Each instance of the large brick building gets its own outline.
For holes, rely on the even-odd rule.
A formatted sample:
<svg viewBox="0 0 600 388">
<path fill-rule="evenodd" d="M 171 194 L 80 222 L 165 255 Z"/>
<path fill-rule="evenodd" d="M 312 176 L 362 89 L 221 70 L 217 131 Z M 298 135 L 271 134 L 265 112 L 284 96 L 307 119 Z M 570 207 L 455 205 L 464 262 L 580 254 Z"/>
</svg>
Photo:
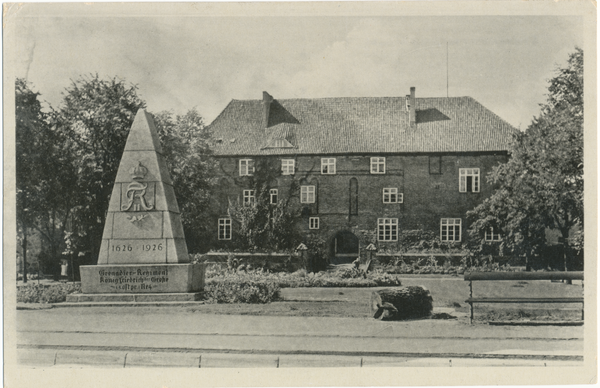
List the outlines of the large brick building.
<svg viewBox="0 0 600 388">
<path fill-rule="evenodd" d="M 464 241 L 466 226 L 465 214 L 491 194 L 492 188 L 485 182 L 485 176 L 494 166 L 507 160 L 508 145 L 514 128 L 470 97 L 416 98 L 412 87 L 407 97 L 373 98 L 275 99 L 264 91 L 262 100 L 232 100 L 210 126 L 216 141 L 214 150 L 220 164 L 222 201 L 221 215 L 214 229 L 219 240 L 235 239 L 235 224 L 228 214 L 227 203 L 232 201 L 253 202 L 255 194 L 246 179 L 254 174 L 256 161 L 267 159 L 280 166 L 280 175 L 269 184 L 274 201 L 295 181 L 299 187 L 295 204 L 303 209 L 304 219 L 297 226 L 309 233 L 318 233 L 329 242 L 331 258 L 351 256 L 369 242 L 375 242 L 380 248 L 393 249 L 404 231 L 420 229 L 434 231 L 442 242 Z M 489 239 L 498 238 L 490 232 Z"/>
</svg>

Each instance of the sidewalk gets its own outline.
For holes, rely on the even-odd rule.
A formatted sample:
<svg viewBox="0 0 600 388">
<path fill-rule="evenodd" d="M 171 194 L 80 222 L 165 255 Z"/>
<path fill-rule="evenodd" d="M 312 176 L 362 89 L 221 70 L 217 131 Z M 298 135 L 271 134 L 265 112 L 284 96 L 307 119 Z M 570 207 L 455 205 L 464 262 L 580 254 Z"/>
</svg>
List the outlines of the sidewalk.
<svg viewBox="0 0 600 388">
<path fill-rule="evenodd" d="M 458 321 L 419 320 L 403 322 L 385 322 L 364 318 L 337 318 L 225 315 L 192 313 L 180 308 L 145 308 L 127 309 L 113 308 L 71 308 L 17 312 L 18 344 L 29 347 L 70 349 L 76 347 L 100 350 L 214 352 L 270 354 L 357 355 L 409 357 L 519 358 L 526 359 L 579 359 L 583 354 L 583 327 L 496 327 L 484 325 L 471 326 Z"/>
</svg>

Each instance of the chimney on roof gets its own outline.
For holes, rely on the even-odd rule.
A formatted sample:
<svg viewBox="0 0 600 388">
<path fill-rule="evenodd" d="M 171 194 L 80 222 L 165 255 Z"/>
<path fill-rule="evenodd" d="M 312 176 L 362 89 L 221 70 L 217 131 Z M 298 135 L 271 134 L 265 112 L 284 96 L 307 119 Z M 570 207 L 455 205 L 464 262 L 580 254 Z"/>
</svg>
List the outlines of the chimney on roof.
<svg viewBox="0 0 600 388">
<path fill-rule="evenodd" d="M 264 108 L 263 106 L 264 114 L 264 126 L 265 130 L 268 127 L 270 110 L 271 104 L 273 102 L 273 98 L 268 92 L 264 91 L 263 92 L 263 102 Z"/>
<path fill-rule="evenodd" d="M 406 107 L 409 114 L 409 121 L 411 129 L 416 127 L 416 99 L 415 94 L 416 88 L 411 86 L 410 91 L 410 95 L 406 95 Z"/>
</svg>

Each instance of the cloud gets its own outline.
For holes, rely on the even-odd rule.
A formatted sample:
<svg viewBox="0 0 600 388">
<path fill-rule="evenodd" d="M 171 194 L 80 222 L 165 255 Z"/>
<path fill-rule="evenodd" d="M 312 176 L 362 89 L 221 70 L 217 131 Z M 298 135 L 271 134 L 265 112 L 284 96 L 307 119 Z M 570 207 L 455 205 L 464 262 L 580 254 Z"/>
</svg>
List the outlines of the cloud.
<svg viewBox="0 0 600 388">
<path fill-rule="evenodd" d="M 451 96 L 470 95 L 513 124 L 527 123 L 537 111 L 556 63 L 563 63 L 575 44 L 582 44 L 581 21 L 576 18 L 538 17 L 387 17 L 369 18 L 347 17 L 86 17 L 33 17 L 20 21 L 16 56 L 19 76 L 27 76 L 53 106 L 60 104 L 62 92 L 70 80 L 96 71 L 105 78 L 117 76 L 139 86 L 140 96 L 146 100 L 151 111 L 172 110 L 180 114 L 195 106 L 208 122 L 215 118 L 231 99 L 259 99 L 264 89 L 277 98 L 310 98 L 348 96 L 404 96 L 412 85 L 417 88 L 417 97 L 446 96 L 446 43 L 449 42 L 449 79 Z"/>
</svg>

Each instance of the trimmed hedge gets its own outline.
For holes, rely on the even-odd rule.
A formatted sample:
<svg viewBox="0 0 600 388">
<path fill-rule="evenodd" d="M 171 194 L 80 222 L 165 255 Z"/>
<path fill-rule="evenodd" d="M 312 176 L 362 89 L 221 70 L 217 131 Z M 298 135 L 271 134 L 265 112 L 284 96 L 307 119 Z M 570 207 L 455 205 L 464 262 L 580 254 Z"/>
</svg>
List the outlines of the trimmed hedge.
<svg viewBox="0 0 600 388">
<path fill-rule="evenodd" d="M 206 270 L 206 283 L 207 285 L 233 278 L 238 278 L 240 282 L 263 281 L 271 282 L 282 288 L 317 287 L 367 287 L 390 286 L 397 286 L 401 285 L 400 279 L 396 276 L 377 271 L 366 274 L 362 271 L 354 269 L 341 270 L 334 273 L 321 272 L 315 273 L 309 273 L 305 270 L 300 270 L 293 273 L 275 273 L 259 270 L 244 271 L 246 270 L 226 270 L 219 268 L 213 267 Z"/>
<path fill-rule="evenodd" d="M 17 287 L 17 303 L 57 303 L 66 301 L 67 294 L 77 293 L 81 293 L 81 284 L 79 283 L 40 284 L 40 285 L 31 283 L 30 284 L 22 285 Z"/>
<path fill-rule="evenodd" d="M 273 282 L 264 280 L 250 280 L 237 276 L 232 276 L 220 279 L 210 279 L 206 282 L 203 294 L 205 300 L 210 303 L 247 303 L 262 304 L 271 302 L 281 300 L 280 291 L 280 287 Z"/>
</svg>

